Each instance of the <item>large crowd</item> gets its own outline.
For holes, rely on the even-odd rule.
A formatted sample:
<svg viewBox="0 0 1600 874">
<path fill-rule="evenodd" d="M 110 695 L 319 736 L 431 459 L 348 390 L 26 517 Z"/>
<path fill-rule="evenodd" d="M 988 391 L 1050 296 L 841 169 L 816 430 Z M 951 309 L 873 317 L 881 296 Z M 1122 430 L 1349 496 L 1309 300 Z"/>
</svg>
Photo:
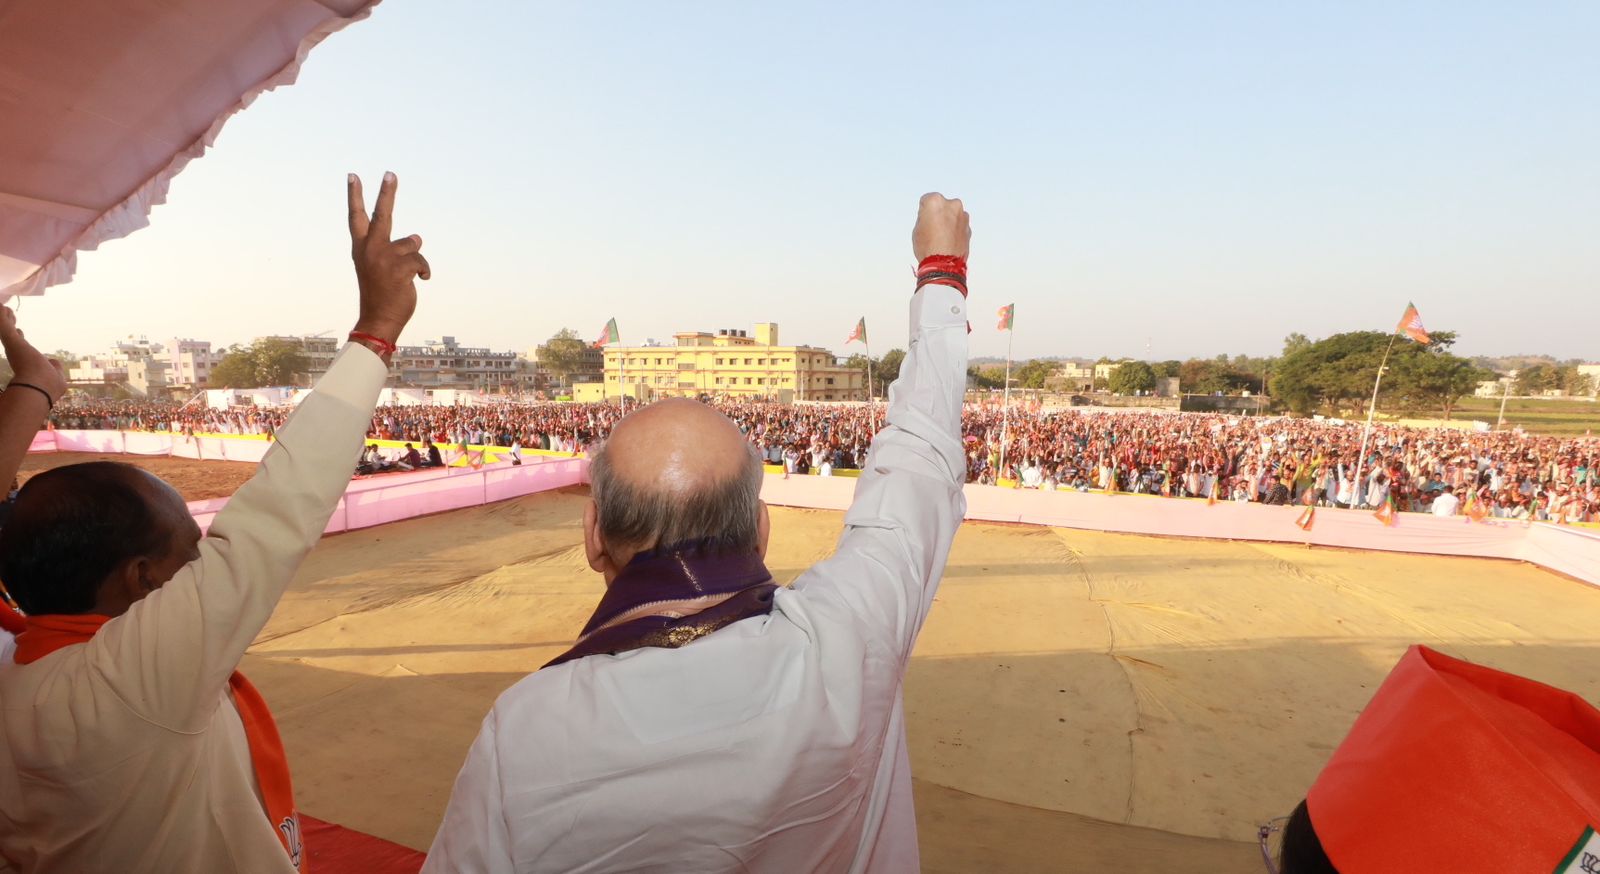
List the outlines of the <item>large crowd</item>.
<svg viewBox="0 0 1600 874">
<path fill-rule="evenodd" d="M 1009 420 L 998 408 L 973 406 L 963 415 L 968 481 L 1049 490 L 1099 490 L 1265 503 L 1378 508 L 1390 504 L 1399 511 L 1580 522 L 1600 521 L 1600 439 L 1540 437 L 1517 431 L 1484 432 L 1376 425 L 1371 433 L 1366 457 L 1358 463 L 1363 431 L 1361 424 L 1302 419 L 1238 417 L 1212 414 L 1012 410 Z M 607 437 L 622 411 L 611 404 L 510 403 L 478 406 L 384 406 L 374 412 L 369 437 L 454 447 L 469 444 L 579 452 Z M 723 402 L 715 405 L 735 422 L 766 461 L 798 475 L 860 468 L 884 413 L 883 407 Z M 289 409 L 248 407 L 225 411 L 149 403 L 64 404 L 51 419 L 55 428 L 271 435 L 287 416 Z"/>
</svg>

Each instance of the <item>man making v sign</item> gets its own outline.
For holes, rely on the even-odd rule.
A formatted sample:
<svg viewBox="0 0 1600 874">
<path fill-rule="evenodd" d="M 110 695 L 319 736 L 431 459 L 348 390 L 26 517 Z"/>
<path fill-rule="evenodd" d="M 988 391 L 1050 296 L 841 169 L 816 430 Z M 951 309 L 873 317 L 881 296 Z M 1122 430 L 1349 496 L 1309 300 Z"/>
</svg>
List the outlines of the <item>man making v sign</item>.
<svg viewBox="0 0 1600 874">
<path fill-rule="evenodd" d="M 262 629 L 306 553 L 317 542 L 347 482 L 388 370 L 387 359 L 416 306 L 415 278 L 431 275 L 417 236 L 390 240 L 397 179 L 387 173 L 369 219 L 357 177 L 348 179 L 349 223 L 361 307 L 350 342 L 281 432 L 253 478 L 232 497 L 204 538 L 172 487 L 134 466 L 101 462 L 60 467 L 30 479 L 0 535 L 0 574 L 27 617 L 12 664 L 0 664 L 0 871 L 75 874 L 86 872 L 293 872 L 302 866 L 300 832 L 284 751 L 264 699 L 236 669 L 245 650 Z"/>
</svg>

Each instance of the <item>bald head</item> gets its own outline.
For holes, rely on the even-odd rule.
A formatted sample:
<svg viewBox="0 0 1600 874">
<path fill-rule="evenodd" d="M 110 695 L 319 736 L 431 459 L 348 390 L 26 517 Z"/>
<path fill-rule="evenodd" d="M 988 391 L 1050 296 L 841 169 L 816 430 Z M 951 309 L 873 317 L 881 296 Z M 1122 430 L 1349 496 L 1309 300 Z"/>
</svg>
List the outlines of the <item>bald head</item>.
<svg viewBox="0 0 1600 874">
<path fill-rule="evenodd" d="M 623 419 L 606 443 L 611 472 L 620 479 L 642 489 L 676 495 L 685 495 L 711 482 L 722 481 L 738 476 L 746 468 L 748 444 L 732 421 L 708 405 L 693 400 L 671 399 L 657 402 Z"/>
<path fill-rule="evenodd" d="M 727 552 L 755 552 L 758 548 L 759 496 L 762 468 L 754 449 L 729 419 L 705 404 L 688 400 L 663 400 L 627 416 L 591 460 L 590 473 L 600 535 L 611 546 L 639 551 L 696 540 L 709 540 L 717 550 Z"/>
</svg>

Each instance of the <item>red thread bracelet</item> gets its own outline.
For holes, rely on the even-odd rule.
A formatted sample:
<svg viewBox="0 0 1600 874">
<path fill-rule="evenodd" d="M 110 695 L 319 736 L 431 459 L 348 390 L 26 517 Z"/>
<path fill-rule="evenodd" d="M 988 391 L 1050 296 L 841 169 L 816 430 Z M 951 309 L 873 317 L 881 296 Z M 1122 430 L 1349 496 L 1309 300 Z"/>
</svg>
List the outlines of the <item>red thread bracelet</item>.
<svg viewBox="0 0 1600 874">
<path fill-rule="evenodd" d="M 388 355 L 393 355 L 398 349 L 397 345 L 371 334 L 353 330 L 349 335 L 348 340 L 374 344 L 384 351 L 379 354 Z"/>
<path fill-rule="evenodd" d="M 966 258 L 962 256 L 942 255 L 930 255 L 920 261 L 917 270 L 918 275 L 930 271 L 959 273 L 963 275 L 967 274 L 967 267 Z"/>
<path fill-rule="evenodd" d="M 943 285 L 957 289 L 965 298 L 969 292 L 966 286 L 967 265 L 965 257 L 948 255 L 931 255 L 921 260 L 916 271 L 917 289 L 930 284 Z"/>
</svg>

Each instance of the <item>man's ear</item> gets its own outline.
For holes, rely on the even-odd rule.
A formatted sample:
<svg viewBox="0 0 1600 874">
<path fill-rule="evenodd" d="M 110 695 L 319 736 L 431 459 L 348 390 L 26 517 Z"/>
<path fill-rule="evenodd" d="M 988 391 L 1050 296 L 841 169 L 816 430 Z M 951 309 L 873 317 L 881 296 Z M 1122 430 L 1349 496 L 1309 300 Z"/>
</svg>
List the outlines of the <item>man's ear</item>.
<svg viewBox="0 0 1600 874">
<path fill-rule="evenodd" d="M 764 561 L 767 555 L 771 528 L 769 511 L 766 503 L 762 500 L 759 504 L 757 537 L 758 557 Z"/>
<path fill-rule="evenodd" d="M 132 558 L 119 563 L 102 582 L 97 592 L 94 612 L 113 617 L 121 615 L 133 604 L 150 594 L 146 584 L 151 575 L 149 560 L 144 558 Z"/>
<path fill-rule="evenodd" d="M 591 569 L 604 575 L 616 571 L 615 564 L 607 552 L 605 543 L 598 526 L 598 511 L 596 505 L 592 499 L 586 506 L 584 516 L 584 542 L 586 558 Z"/>
</svg>

